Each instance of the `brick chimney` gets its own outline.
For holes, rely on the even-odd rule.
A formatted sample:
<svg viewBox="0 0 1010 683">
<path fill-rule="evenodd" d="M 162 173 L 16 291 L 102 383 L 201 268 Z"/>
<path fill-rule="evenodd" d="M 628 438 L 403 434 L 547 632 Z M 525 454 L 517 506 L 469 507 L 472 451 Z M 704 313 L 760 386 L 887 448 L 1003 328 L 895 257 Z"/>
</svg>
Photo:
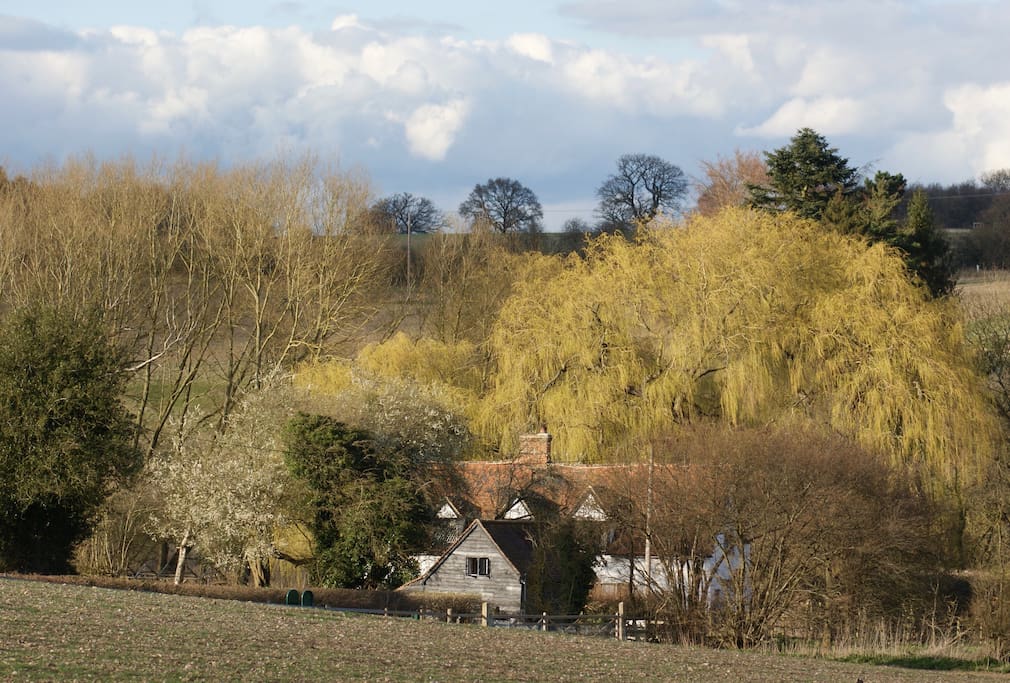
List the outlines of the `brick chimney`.
<svg viewBox="0 0 1010 683">
<path fill-rule="evenodd" d="M 516 462 L 537 466 L 545 466 L 551 463 L 551 437 L 544 424 L 538 433 L 519 435 L 519 452 Z"/>
</svg>

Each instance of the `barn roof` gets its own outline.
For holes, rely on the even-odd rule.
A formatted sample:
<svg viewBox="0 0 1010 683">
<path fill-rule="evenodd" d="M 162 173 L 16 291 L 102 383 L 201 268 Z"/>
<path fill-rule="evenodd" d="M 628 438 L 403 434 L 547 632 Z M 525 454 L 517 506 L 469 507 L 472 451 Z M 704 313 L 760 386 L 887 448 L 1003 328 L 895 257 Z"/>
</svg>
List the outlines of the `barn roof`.
<svg viewBox="0 0 1010 683">
<path fill-rule="evenodd" d="M 525 575 L 532 561 L 533 549 L 532 535 L 534 526 L 528 522 L 518 521 L 488 520 L 477 520 L 477 524 L 483 527 L 504 556 L 521 575 Z"/>
</svg>

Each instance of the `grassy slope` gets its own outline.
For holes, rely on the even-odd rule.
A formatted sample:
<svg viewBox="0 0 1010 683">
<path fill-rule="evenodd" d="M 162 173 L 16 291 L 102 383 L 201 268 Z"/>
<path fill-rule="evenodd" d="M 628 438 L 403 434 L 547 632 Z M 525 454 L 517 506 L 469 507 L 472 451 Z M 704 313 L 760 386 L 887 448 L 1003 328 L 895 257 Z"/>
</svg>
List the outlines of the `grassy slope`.
<svg viewBox="0 0 1010 683">
<path fill-rule="evenodd" d="M 340 614 L 318 610 L 5 579 L 0 579 L 0 680 L 440 680 L 526 680 L 857 681 L 959 681 L 992 679 L 997 675 L 918 671 L 745 652 L 719 651 L 495 629 Z"/>
<path fill-rule="evenodd" d="M 1001 270 L 976 272 L 971 270 L 961 271 L 958 277 L 958 291 L 961 300 L 971 313 L 976 307 L 997 307 L 1010 305 L 1010 272 Z"/>
</svg>

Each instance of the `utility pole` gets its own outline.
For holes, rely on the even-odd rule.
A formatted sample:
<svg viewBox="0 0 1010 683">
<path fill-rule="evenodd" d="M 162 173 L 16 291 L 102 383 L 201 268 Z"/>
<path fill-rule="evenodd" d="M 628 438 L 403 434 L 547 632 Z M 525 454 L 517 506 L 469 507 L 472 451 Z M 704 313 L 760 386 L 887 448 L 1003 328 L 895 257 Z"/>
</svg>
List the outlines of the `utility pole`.
<svg viewBox="0 0 1010 683">
<path fill-rule="evenodd" d="M 647 493 L 646 517 L 645 536 L 645 565 L 646 587 L 651 593 L 652 583 L 651 560 L 651 518 L 653 494 L 654 449 L 651 439 L 648 444 L 649 462 Z"/>
<path fill-rule="evenodd" d="M 411 285 L 411 239 L 412 217 L 412 213 L 408 205 L 406 220 L 407 229 L 406 252 L 406 280 L 408 291 L 409 292 Z"/>
</svg>

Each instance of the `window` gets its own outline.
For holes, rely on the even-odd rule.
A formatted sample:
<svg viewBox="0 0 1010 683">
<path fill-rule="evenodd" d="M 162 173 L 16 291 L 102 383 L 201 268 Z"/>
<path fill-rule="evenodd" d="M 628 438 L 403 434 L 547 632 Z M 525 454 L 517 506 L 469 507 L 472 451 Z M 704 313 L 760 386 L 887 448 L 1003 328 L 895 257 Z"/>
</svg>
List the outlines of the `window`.
<svg viewBox="0 0 1010 683">
<path fill-rule="evenodd" d="M 486 557 L 476 558 L 478 557 L 466 557 L 466 573 L 470 576 L 490 576 L 490 559 Z"/>
</svg>

